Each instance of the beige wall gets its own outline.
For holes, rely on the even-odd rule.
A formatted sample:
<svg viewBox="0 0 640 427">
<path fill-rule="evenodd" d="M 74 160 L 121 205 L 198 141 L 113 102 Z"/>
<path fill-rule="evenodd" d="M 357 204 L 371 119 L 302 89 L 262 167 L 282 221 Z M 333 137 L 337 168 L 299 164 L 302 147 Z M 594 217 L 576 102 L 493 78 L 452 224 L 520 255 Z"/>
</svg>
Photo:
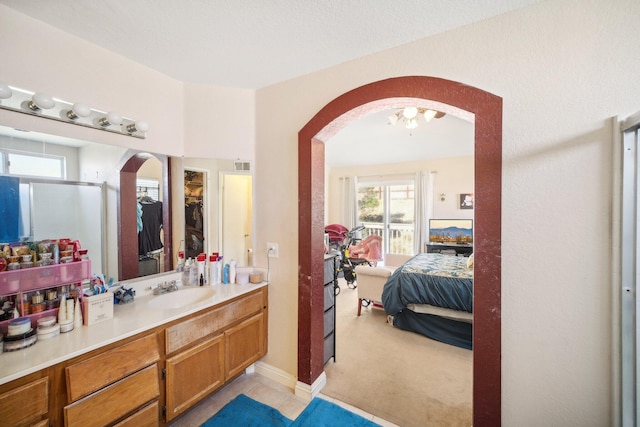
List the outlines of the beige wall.
<svg viewBox="0 0 640 427">
<path fill-rule="evenodd" d="M 640 2 L 620 1 L 546 1 L 525 9 L 257 91 L 256 192 L 258 249 L 267 241 L 279 242 L 280 258 L 271 262 L 273 284 L 270 290 L 270 347 L 266 361 L 289 373 L 296 373 L 297 310 L 297 132 L 328 102 L 349 90 L 370 82 L 401 75 L 424 75 L 447 78 L 486 90 L 504 98 L 503 130 L 502 343 L 502 374 L 503 424 L 509 426 L 569 425 L 580 426 L 611 425 L 611 260 L 609 256 L 611 212 L 612 162 L 612 115 L 628 116 L 640 108 L 640 61 L 637 54 L 637 20 L 640 16 Z M 288 117 L 288 121 L 272 120 L 276 117 Z"/>
<path fill-rule="evenodd" d="M 0 111 L 0 123 L 163 153 L 194 156 L 209 153 L 200 146 L 215 139 L 231 157 L 245 157 L 247 148 L 255 144 L 255 186 L 256 248 L 264 248 L 267 241 L 279 243 L 280 258 L 271 260 L 269 352 L 264 361 L 292 377 L 297 369 L 297 132 L 328 102 L 347 91 L 370 82 L 403 75 L 427 75 L 461 82 L 503 97 L 502 370 L 503 425 L 510 426 L 567 425 L 584 426 L 609 426 L 611 418 L 611 260 L 609 256 L 612 177 L 612 115 L 628 116 L 640 108 L 640 59 L 637 48 L 637 23 L 640 16 L 640 1 L 549 0 L 519 11 L 367 57 L 257 91 L 254 101 L 247 92 L 208 87 L 204 96 L 229 101 L 251 117 L 255 110 L 255 131 L 233 135 L 231 123 L 244 124 L 246 117 L 214 107 L 219 104 L 203 102 L 196 87 L 188 86 L 0 6 L 0 50 L 5 55 L 0 72 L 0 79 L 19 87 L 46 92 L 69 101 L 81 101 L 100 109 L 117 109 L 126 115 L 147 120 L 152 128 L 144 141 Z M 213 112 L 225 115 L 220 122 L 208 122 L 204 117 Z M 266 254 L 256 250 L 256 263 L 266 266 Z M 229 141 L 239 141 L 238 153 L 228 146 Z"/>
</svg>

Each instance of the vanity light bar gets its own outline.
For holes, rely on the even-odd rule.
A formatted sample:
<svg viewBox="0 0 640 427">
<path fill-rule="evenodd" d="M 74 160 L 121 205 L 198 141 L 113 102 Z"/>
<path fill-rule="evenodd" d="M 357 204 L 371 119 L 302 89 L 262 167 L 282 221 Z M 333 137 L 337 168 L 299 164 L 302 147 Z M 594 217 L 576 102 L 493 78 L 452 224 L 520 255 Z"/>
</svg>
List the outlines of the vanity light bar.
<svg viewBox="0 0 640 427">
<path fill-rule="evenodd" d="M 8 85 L 0 81 L 0 108 L 12 111 L 59 121 L 106 131 L 128 136 L 144 139 L 149 128 L 147 122 L 140 120 L 135 120 L 124 117 L 114 111 L 106 112 L 91 108 L 84 104 L 78 103 L 73 104 L 50 96 L 41 92 L 35 93 Z"/>
</svg>

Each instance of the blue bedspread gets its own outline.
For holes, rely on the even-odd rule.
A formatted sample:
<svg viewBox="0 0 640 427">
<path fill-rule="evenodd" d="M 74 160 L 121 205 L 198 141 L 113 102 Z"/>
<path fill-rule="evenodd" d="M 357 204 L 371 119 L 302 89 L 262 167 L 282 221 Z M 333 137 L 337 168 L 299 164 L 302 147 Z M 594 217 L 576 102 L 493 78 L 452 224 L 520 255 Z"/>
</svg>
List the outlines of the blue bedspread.
<svg viewBox="0 0 640 427">
<path fill-rule="evenodd" d="M 382 301 L 385 311 L 390 315 L 394 316 L 406 308 L 408 304 L 429 304 L 435 306 L 473 313 L 473 269 L 466 266 L 468 258 L 432 253 L 423 253 L 417 255 L 395 270 L 386 283 L 382 295 Z"/>
</svg>

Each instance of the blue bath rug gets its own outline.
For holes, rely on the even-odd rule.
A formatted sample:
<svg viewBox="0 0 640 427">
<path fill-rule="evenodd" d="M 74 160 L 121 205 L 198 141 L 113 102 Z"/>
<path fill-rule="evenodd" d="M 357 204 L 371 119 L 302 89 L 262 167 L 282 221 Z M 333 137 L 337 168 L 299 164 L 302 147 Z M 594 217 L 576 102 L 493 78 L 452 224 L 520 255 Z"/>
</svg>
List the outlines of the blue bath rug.
<svg viewBox="0 0 640 427">
<path fill-rule="evenodd" d="M 293 421 L 285 417 L 276 409 L 261 403 L 241 394 L 226 405 L 200 427 L 328 427 L 380 427 L 379 425 L 326 400 L 319 398 L 314 398 L 301 414 Z"/>
<path fill-rule="evenodd" d="M 359 427 L 380 427 L 379 425 L 326 400 L 319 398 L 314 398 L 304 411 L 298 416 L 292 425 L 296 427 L 334 427 L 338 426 Z"/>
<path fill-rule="evenodd" d="M 241 394 L 226 405 L 217 413 L 203 424 L 202 427 L 230 427 L 234 426 L 251 427 L 272 427 L 291 426 L 292 420 L 285 417 L 276 409 L 256 401 L 242 394 Z"/>
</svg>

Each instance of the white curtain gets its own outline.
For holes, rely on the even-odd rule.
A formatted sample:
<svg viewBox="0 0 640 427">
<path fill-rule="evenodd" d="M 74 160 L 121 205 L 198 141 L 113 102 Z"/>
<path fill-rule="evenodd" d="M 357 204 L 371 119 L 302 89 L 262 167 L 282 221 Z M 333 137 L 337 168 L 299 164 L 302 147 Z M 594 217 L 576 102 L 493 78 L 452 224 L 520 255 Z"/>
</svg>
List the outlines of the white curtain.
<svg viewBox="0 0 640 427">
<path fill-rule="evenodd" d="M 433 197 L 435 181 L 435 170 L 428 173 L 420 171 L 416 173 L 415 182 L 415 216 L 414 253 L 422 253 L 425 249 L 425 245 L 428 240 L 428 221 L 433 215 L 434 204 Z"/>
<path fill-rule="evenodd" d="M 340 201 L 341 210 L 340 219 L 340 223 L 348 229 L 351 229 L 358 224 L 357 193 L 357 176 L 352 176 L 350 177 L 345 177 L 341 178 Z"/>
</svg>

